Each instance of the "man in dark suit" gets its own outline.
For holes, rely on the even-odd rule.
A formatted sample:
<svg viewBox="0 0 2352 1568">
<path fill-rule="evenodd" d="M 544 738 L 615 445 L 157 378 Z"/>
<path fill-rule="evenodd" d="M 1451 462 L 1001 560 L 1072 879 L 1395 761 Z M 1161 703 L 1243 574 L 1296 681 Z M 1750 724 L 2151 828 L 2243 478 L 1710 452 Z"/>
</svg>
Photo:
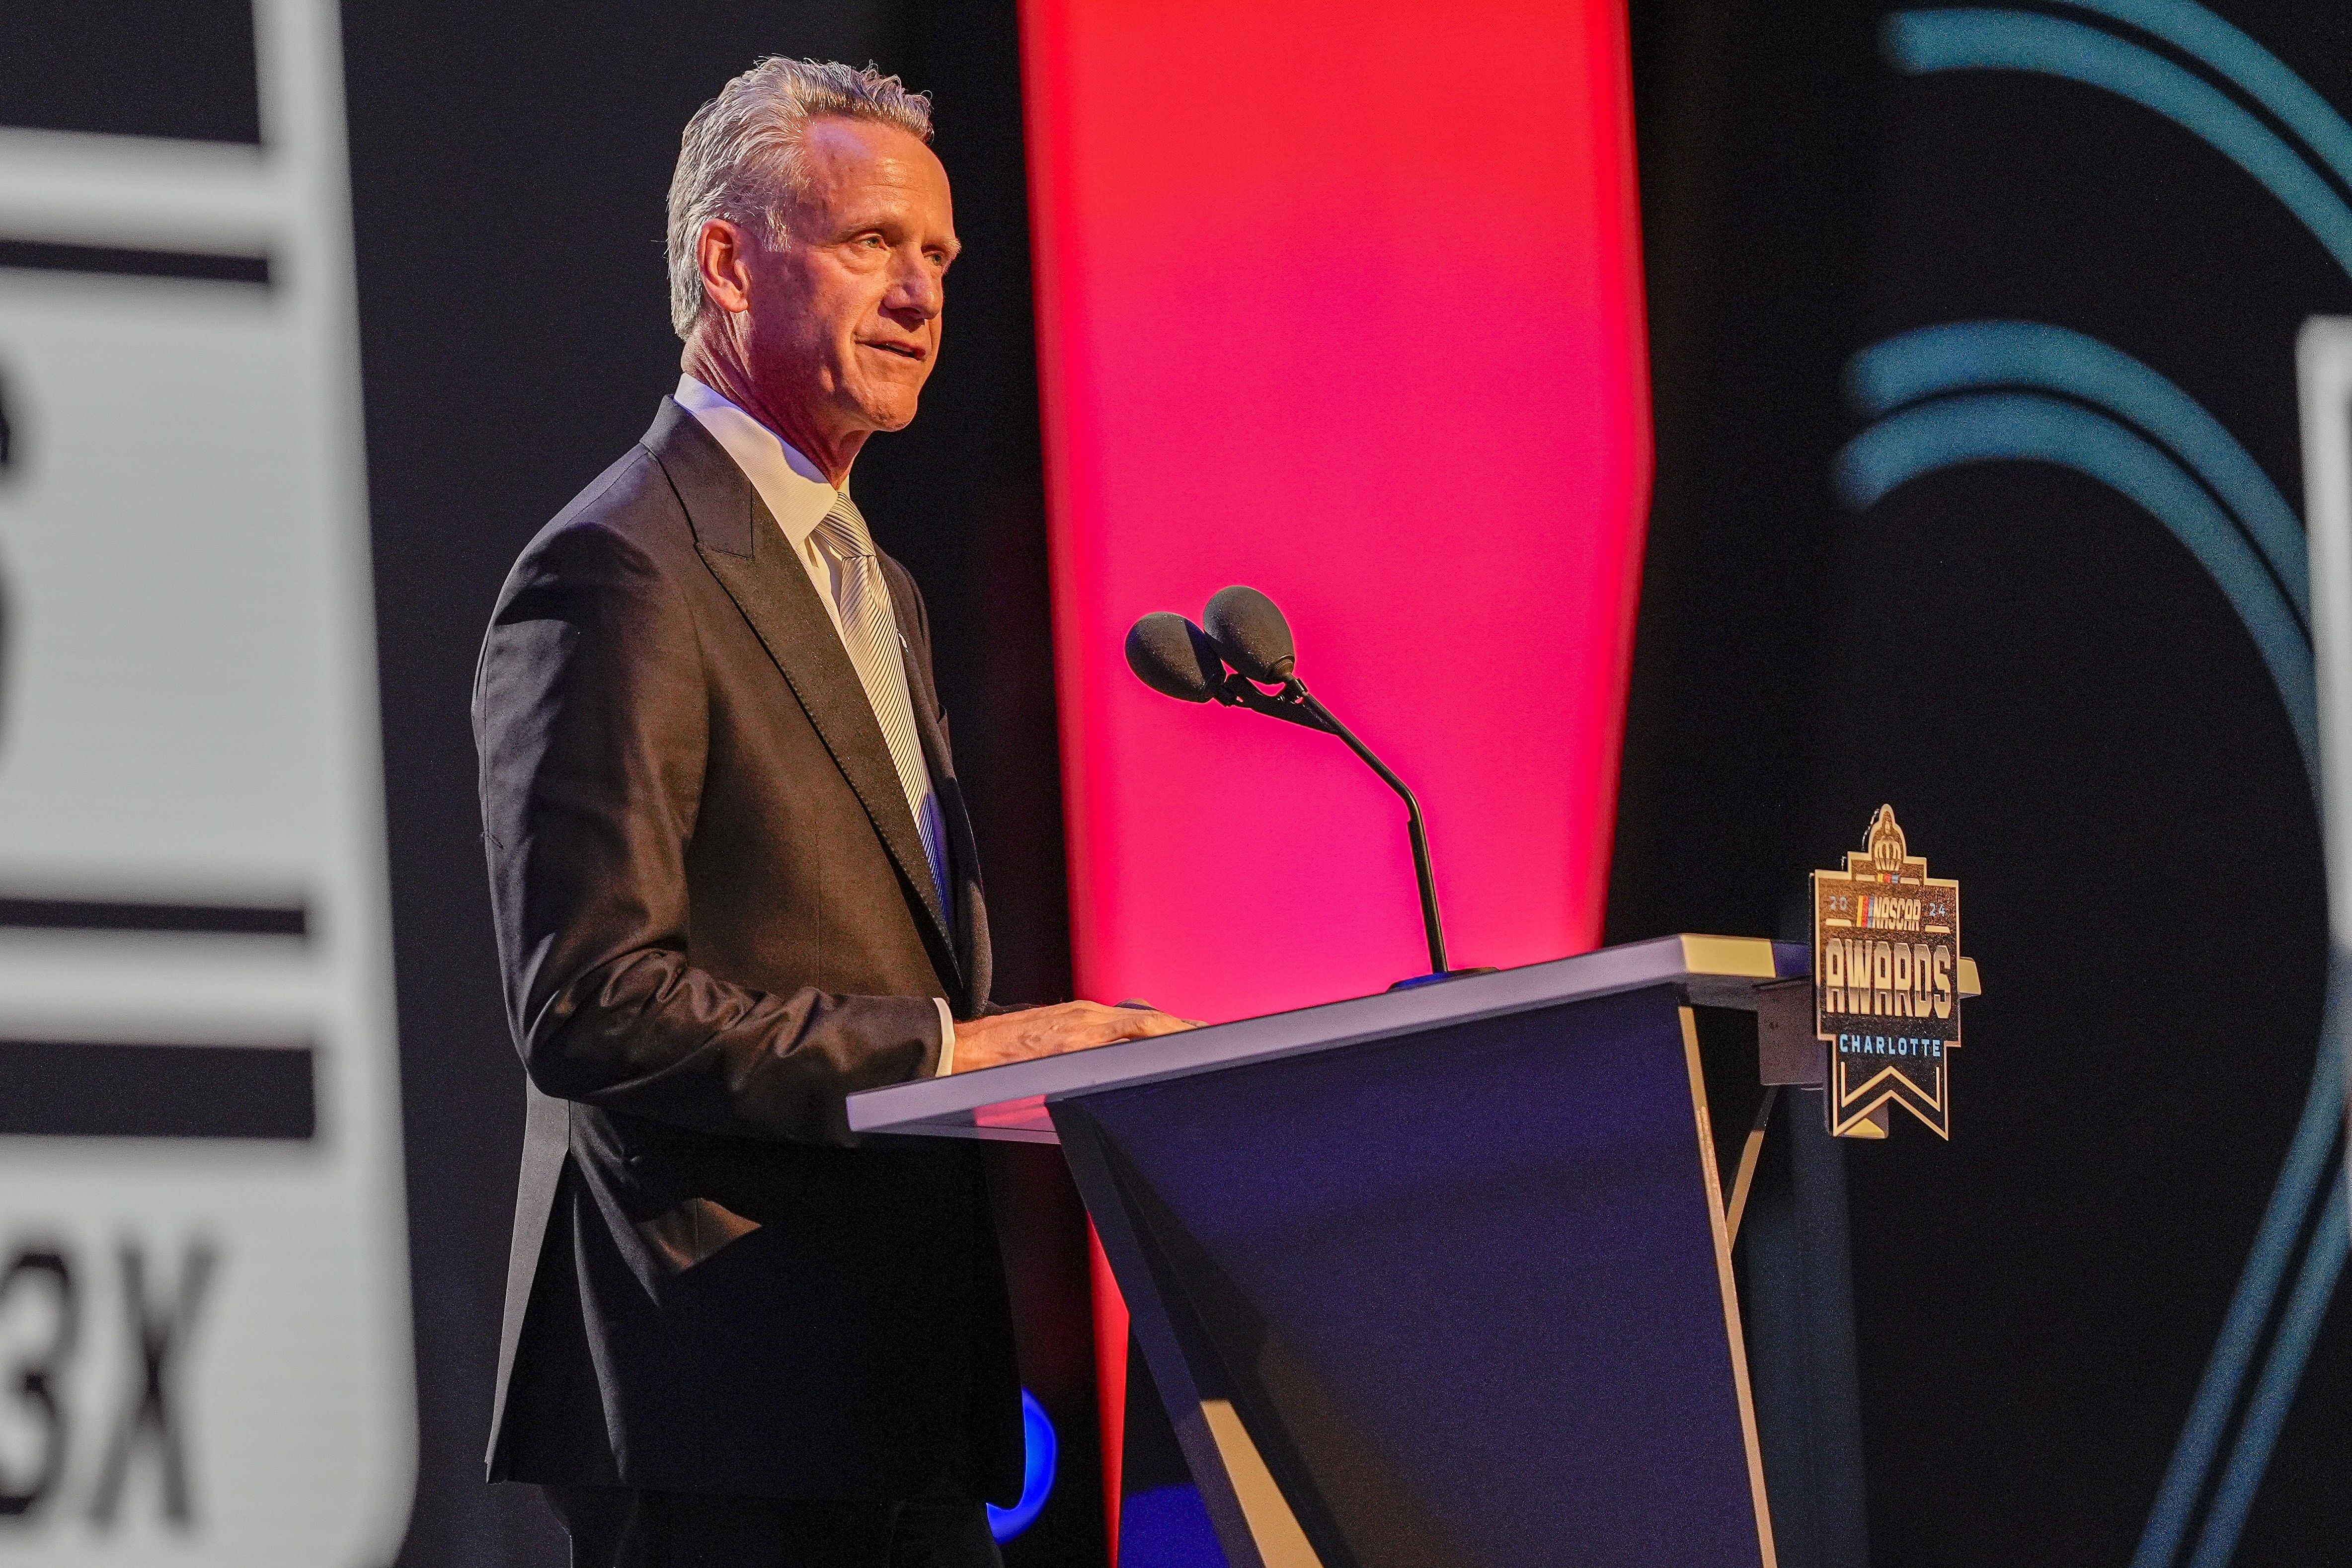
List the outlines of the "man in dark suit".
<svg viewBox="0 0 2352 1568">
<path fill-rule="evenodd" d="M 946 174 L 927 145 L 929 102 L 871 71 L 770 59 L 734 81 L 688 124 L 670 202 L 671 304 L 688 372 L 640 444 L 593 482 L 524 550 L 497 602 L 474 701 L 485 831 L 509 1019 L 529 1075 L 529 1116 L 489 1456 L 490 1478 L 541 1483 L 572 1535 L 575 1565 L 994 1563 L 981 1500 L 1019 1493 L 1022 1435 L 1006 1297 L 979 1169 L 967 1150 L 856 1147 L 843 1101 L 857 1090 L 1182 1028 L 1156 1011 L 1080 1003 L 1012 1012 L 990 1005 L 987 914 L 932 674 L 926 612 L 911 578 L 876 549 L 845 486 L 866 435 L 906 425 L 939 350 L 944 277 L 956 250 Z"/>
</svg>

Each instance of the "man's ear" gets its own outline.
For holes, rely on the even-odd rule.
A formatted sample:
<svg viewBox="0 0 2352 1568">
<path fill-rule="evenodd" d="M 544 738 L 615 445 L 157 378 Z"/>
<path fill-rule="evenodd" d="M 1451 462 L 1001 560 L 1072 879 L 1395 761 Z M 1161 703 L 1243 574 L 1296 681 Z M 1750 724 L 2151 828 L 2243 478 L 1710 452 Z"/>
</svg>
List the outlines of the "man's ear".
<svg viewBox="0 0 2352 1568">
<path fill-rule="evenodd" d="M 739 314 L 748 309 L 751 302 L 751 278 L 749 264 L 750 236 L 736 223 L 720 217 L 705 221 L 696 242 L 697 265 L 706 299 L 723 311 Z"/>
</svg>

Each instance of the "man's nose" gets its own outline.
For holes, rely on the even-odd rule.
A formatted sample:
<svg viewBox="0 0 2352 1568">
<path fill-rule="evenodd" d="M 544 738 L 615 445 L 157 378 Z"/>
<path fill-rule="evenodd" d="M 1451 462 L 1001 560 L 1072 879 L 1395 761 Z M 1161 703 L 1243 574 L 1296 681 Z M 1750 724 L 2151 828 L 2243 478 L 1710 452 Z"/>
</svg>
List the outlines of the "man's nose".
<svg viewBox="0 0 2352 1568">
<path fill-rule="evenodd" d="M 918 256 L 898 266 L 882 308 L 895 316 L 909 316 L 925 321 L 939 315 L 943 307 L 943 282 L 926 256 Z"/>
</svg>

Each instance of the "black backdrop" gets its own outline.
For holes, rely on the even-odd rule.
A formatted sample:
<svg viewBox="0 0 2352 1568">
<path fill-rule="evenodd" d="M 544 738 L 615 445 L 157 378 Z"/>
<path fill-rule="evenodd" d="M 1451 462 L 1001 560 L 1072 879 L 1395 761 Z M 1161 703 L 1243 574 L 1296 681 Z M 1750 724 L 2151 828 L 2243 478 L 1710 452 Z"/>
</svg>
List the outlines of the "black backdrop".
<svg viewBox="0 0 2352 1568">
<path fill-rule="evenodd" d="M 2352 284 L 2274 200 L 2201 141 L 2145 110 L 2072 82 L 2008 72 L 1902 77 L 1878 57 L 1879 4 L 1637 3 L 1634 35 L 1659 452 L 1608 931 L 1614 941 L 1684 928 L 1803 934 L 1805 872 L 1858 846 L 1874 807 L 1891 800 L 1935 873 L 1960 877 L 1987 989 L 1957 1060 L 1953 1143 L 1898 1124 L 1889 1144 L 1847 1148 L 1873 1557 L 1882 1563 L 2127 1563 L 2288 1145 L 2315 1056 L 2326 955 L 2316 812 L 2284 709 L 2239 619 L 2190 556 L 2132 503 L 2069 471 L 2017 463 L 1944 470 L 1854 515 L 1832 498 L 1832 459 L 1863 424 L 1839 392 L 1849 355 L 1912 327 L 1996 318 L 2056 324 L 2111 342 L 2182 386 L 2241 439 L 2291 505 L 2302 495 L 2292 345 L 2305 316 L 2352 311 Z M 2352 1558 L 2352 1327 L 2339 1301 L 2323 1333 L 2235 1559 L 2248 1564 Z M 2343 102 L 2352 18 L 2341 6 L 2213 1 L 2306 79 Z M 1923 607 L 1946 628 L 1927 648 L 1887 633 Z"/>
<path fill-rule="evenodd" d="M 1961 875 L 1990 994 L 1971 1010 L 1953 1145 L 1901 1125 L 1889 1145 L 1850 1149 L 1874 1554 L 1884 1564 L 2126 1561 L 2284 1146 L 2317 1030 L 2323 931 L 2314 812 L 2284 722 L 2235 618 L 2186 558 L 2126 502 L 2049 468 L 1947 472 L 1853 517 L 1830 499 L 1831 458 L 1859 425 L 1837 395 L 1845 357 L 1899 329 L 1982 314 L 2059 321 L 2116 342 L 2179 381 L 2240 434 L 2289 497 L 2301 493 L 2287 348 L 2304 313 L 2352 309 L 2352 287 L 2241 176 L 2143 111 L 2039 78 L 1897 78 L 1876 59 L 1872 4 L 1636 0 L 1633 16 L 1660 457 L 1610 915 L 1612 940 L 1679 929 L 1788 930 L 1809 869 L 1857 841 L 1872 806 L 1891 799 L 1937 873 Z M 661 204 L 678 125 L 727 76 L 768 51 L 877 61 L 935 93 L 964 237 L 949 348 L 918 423 L 860 462 L 860 500 L 927 589 L 987 864 L 1006 997 L 1045 1000 L 1068 987 L 1012 4 L 563 5 L 347 0 L 344 7 L 407 1129 L 423 1466 L 405 1564 L 557 1563 L 562 1547 L 532 1497 L 479 1482 L 520 1104 L 490 956 L 465 702 L 479 632 L 501 573 L 529 534 L 639 434 L 676 372 L 661 275 Z M 1009 1167 L 1025 1278 L 1026 1374 L 1064 1425 L 1066 1470 L 1055 1511 L 1015 1548 L 1015 1562 L 1099 1563 L 1076 1225 L 1050 1166 Z M 2326 1328 L 2238 1559 L 2248 1563 L 2336 1560 L 2350 1538 L 2352 1342 L 2340 1309 Z M 1864 684 L 1841 609 L 1885 591 L 1934 596 L 1957 628 L 1941 658 L 1887 690 Z M 2352 37 L 2333 8 L 2242 5 L 2231 10 L 2311 81 L 2339 81 Z M 1466 80 L 1433 8 L 1433 80 Z"/>
</svg>

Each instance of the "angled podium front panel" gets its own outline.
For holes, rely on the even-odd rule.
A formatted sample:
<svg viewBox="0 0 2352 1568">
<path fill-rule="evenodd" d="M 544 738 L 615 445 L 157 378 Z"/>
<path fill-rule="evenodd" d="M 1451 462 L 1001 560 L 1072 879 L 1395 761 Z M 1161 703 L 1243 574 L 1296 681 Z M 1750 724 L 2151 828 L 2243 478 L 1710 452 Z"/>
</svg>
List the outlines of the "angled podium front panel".
<svg viewBox="0 0 2352 1568">
<path fill-rule="evenodd" d="M 1297 1534 L 1323 1564 L 1664 1563 L 1753 1567 L 1761 1560 L 1742 1357 L 1726 1306 L 1728 1264 L 1675 992 L 1655 988 L 1057 1103 L 1054 1115 L 1121 1281 L 1148 1274 L 1150 1312 L 1129 1293 L 1147 1355 L 1197 1477 L 1210 1454 L 1240 1482 L 1262 1467 L 1278 1489 L 1291 1519 L 1237 1484 L 1234 1501 L 1258 1550 Z"/>
<path fill-rule="evenodd" d="M 1681 1568 L 1770 1564 L 1772 1548 L 1692 1003 L 1738 1006 L 1755 983 L 1803 969 L 1801 952 L 1764 943 L 1671 938 L 1568 960 L 856 1097 L 851 1125 L 864 1131 L 1060 1140 L 1133 1314 L 1137 1335 L 1226 1553 L 1237 1567 L 1673 1563 Z"/>
</svg>

